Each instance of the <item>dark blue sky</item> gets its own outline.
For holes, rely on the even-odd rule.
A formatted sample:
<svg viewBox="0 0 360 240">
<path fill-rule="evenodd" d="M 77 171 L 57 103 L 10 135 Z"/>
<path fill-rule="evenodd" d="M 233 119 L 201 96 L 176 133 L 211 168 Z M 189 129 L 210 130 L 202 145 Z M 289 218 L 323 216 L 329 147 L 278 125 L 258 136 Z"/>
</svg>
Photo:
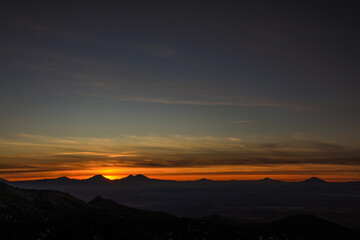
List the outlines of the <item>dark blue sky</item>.
<svg viewBox="0 0 360 240">
<path fill-rule="evenodd" d="M 228 165 L 240 168 L 258 166 L 258 161 L 248 159 L 277 159 L 273 162 L 265 160 L 269 171 L 282 166 L 280 161 L 298 163 L 328 165 L 329 169 L 351 169 L 353 176 L 359 176 L 360 95 L 359 88 L 360 18 L 354 1 L 270 1 L 244 1 L 240 3 L 212 2 L 203 3 L 165 2 L 89 2 L 66 3 L 59 1 L 6 1 L 1 9 L 0 68 L 1 85 L 0 92 L 0 160 L 4 173 L 14 174 L 21 169 L 35 168 L 54 176 L 45 165 L 50 163 L 62 165 L 64 150 L 69 156 L 67 161 L 76 165 L 80 154 L 82 163 L 87 161 L 96 164 L 110 162 L 116 167 L 142 168 L 149 167 L 144 161 L 150 161 L 157 167 L 198 167 L 220 166 L 224 170 Z M 162 146 L 170 151 L 169 142 L 182 149 L 172 164 L 167 164 L 169 156 L 156 148 Z M 100 159 L 92 159 L 90 139 L 108 141 L 97 153 L 106 154 Z M 129 151 L 137 154 L 136 159 L 124 160 L 121 156 L 109 159 L 110 154 Z M 39 149 L 23 150 L 30 144 L 38 144 Z M 311 167 L 301 168 L 305 175 Z M 81 145 L 77 151 L 75 142 Z M 146 150 L 151 144 L 153 151 Z"/>
</svg>

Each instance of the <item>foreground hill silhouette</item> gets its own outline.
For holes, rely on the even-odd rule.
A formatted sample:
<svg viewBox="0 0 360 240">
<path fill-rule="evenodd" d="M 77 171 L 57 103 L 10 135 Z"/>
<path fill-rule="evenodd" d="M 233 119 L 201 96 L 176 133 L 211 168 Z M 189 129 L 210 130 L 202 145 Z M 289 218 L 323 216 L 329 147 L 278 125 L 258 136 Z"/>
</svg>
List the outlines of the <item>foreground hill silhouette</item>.
<svg viewBox="0 0 360 240">
<path fill-rule="evenodd" d="M 321 179 L 314 177 L 301 182 L 285 182 L 268 178 L 248 181 L 215 181 L 207 179 L 201 179 L 194 181 L 179 181 L 152 179 L 140 174 L 116 180 L 110 180 L 99 174 L 85 180 L 72 179 L 65 177 L 27 181 L 12 181 L 4 182 L 12 186 L 30 189 L 48 189 L 66 192 L 84 201 L 90 201 L 98 195 L 124 205 L 145 210 L 164 211 L 180 216 L 189 217 L 200 217 L 209 215 L 215 212 L 221 215 L 239 219 L 244 222 L 249 221 L 270 222 L 290 215 L 303 214 L 314 214 L 347 226 L 360 226 L 360 182 L 347 182 L 339 183 L 327 182 Z"/>
<path fill-rule="evenodd" d="M 195 239 L 290 239 L 337 239 L 341 240 L 356 239 L 360 236 L 358 231 L 338 225 L 311 215 L 302 215 L 294 216 L 268 224 L 247 224 L 241 223 L 215 215 L 200 219 L 179 218 L 166 213 L 140 210 L 124 206 L 113 201 L 104 199 L 98 196 L 88 203 L 62 192 L 46 190 L 30 190 L 11 187 L 4 183 L 0 183 L 0 233 L 1 239 L 101 239 Z"/>
</svg>

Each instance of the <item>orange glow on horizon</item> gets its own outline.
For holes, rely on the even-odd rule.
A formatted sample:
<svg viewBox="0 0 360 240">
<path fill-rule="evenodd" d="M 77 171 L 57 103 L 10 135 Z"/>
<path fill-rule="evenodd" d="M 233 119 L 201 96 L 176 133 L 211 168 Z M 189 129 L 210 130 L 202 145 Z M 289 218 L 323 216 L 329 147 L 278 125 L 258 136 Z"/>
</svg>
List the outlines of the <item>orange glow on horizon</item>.
<svg viewBox="0 0 360 240">
<path fill-rule="evenodd" d="M 297 141 L 292 138 L 288 141 L 281 140 L 276 149 L 266 147 L 266 141 L 258 143 L 246 143 L 237 138 L 203 136 L 197 137 L 176 135 L 164 136 L 124 136 L 116 138 L 88 138 L 78 137 L 58 138 L 39 135 L 19 134 L 13 138 L 0 140 L 0 147 L 6 150 L 6 154 L 0 156 L 3 161 L 0 177 L 11 181 L 18 180 L 28 180 L 50 178 L 57 178 L 63 176 L 78 179 L 85 179 L 100 174 L 110 179 L 120 179 L 129 175 L 142 174 L 151 178 L 183 181 L 194 180 L 205 178 L 213 180 L 255 180 L 267 177 L 277 180 L 288 181 L 300 181 L 315 176 L 328 181 L 360 181 L 360 166 L 357 162 L 358 150 L 351 145 L 344 145 L 344 149 L 351 149 L 346 154 L 336 148 L 338 156 L 333 156 L 333 152 L 319 149 L 319 144 L 315 144 L 310 140 Z M 286 153 L 290 155 L 284 159 L 281 153 Z M 347 161 L 343 162 L 342 156 L 347 157 Z M 327 159 L 332 160 L 326 164 Z"/>
<path fill-rule="evenodd" d="M 2 178 L 11 181 L 17 181 L 55 178 L 66 176 L 73 179 L 87 179 L 95 175 L 100 174 L 109 179 L 112 180 L 120 179 L 126 177 L 131 174 L 132 175 L 142 174 L 150 178 L 165 180 L 188 181 L 198 180 L 204 178 L 217 181 L 240 180 L 260 180 L 268 177 L 274 180 L 278 180 L 290 182 L 302 181 L 312 177 L 317 177 L 330 182 L 360 181 L 358 174 L 336 175 L 330 175 L 318 174 L 314 175 L 310 174 L 306 174 L 296 175 L 291 173 L 278 175 L 269 173 L 265 175 L 261 174 L 228 174 L 218 175 L 213 173 L 193 174 L 185 173 L 187 174 L 158 173 L 154 172 L 134 171 L 125 171 L 119 174 L 119 171 L 114 170 L 106 170 L 98 171 L 90 170 L 61 172 L 48 175 L 31 174 L 27 176 L 22 175 L 18 176 L 0 176 Z"/>
<path fill-rule="evenodd" d="M 76 179 L 86 179 L 99 174 L 111 180 L 120 179 L 132 174 L 133 175 L 142 174 L 150 178 L 166 180 L 191 181 L 204 178 L 217 181 L 236 180 L 259 180 L 267 177 L 276 180 L 287 181 L 291 182 L 304 180 L 314 176 L 330 182 L 360 181 L 359 168 L 351 169 L 351 171 L 347 168 L 334 165 L 303 165 L 299 164 L 289 165 L 259 166 L 244 165 L 240 166 L 218 166 L 196 167 L 179 167 L 175 168 L 167 167 L 140 168 L 128 167 L 123 167 L 110 163 L 101 167 L 96 163 L 90 162 L 83 166 L 83 169 L 73 169 L 60 171 L 25 172 L 20 169 L 18 173 L 14 172 L 7 174 L 3 173 L 0 177 L 10 181 L 29 180 L 49 178 L 57 178 L 63 176 Z"/>
</svg>

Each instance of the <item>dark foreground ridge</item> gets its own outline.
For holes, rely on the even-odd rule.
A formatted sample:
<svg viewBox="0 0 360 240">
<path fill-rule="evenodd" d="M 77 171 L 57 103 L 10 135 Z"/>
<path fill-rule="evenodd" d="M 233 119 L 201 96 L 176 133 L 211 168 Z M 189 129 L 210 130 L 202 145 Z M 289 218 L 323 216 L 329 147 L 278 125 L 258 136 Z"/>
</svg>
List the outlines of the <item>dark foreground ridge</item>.
<svg viewBox="0 0 360 240">
<path fill-rule="evenodd" d="M 337 239 L 341 240 L 352 239 L 359 239 L 359 232 L 310 215 L 300 215 L 294 216 L 268 224 L 249 224 L 239 223 L 216 214 L 200 219 L 180 218 L 166 213 L 141 210 L 127 207 L 110 200 L 103 199 L 99 196 L 87 203 L 68 194 L 56 191 L 44 190 L 28 190 L 12 187 L 4 183 L 0 183 L 0 233 L 1 239 L 93 239 L 113 240 L 118 239 L 246 239 L 253 240 L 264 239 L 306 239 L 310 240 L 315 239 Z"/>
<path fill-rule="evenodd" d="M 133 208 L 146 210 L 168 212 L 177 216 L 193 218 L 198 218 L 216 213 L 220 215 L 239 219 L 244 222 L 255 221 L 268 223 L 292 215 L 306 214 L 319 216 L 345 226 L 354 227 L 360 226 L 360 182 L 328 182 L 315 177 L 299 182 L 287 182 L 266 178 L 259 180 L 243 180 L 217 181 L 206 179 L 201 179 L 193 181 L 179 181 L 154 179 L 138 174 L 115 180 L 111 180 L 101 175 L 96 175 L 90 178 L 81 180 L 64 177 L 49 179 L 43 179 L 27 181 L 12 181 L 0 180 L 11 186 L 28 189 L 49 190 L 49 189 L 68 193 L 86 202 L 90 201 L 98 195 Z"/>
</svg>

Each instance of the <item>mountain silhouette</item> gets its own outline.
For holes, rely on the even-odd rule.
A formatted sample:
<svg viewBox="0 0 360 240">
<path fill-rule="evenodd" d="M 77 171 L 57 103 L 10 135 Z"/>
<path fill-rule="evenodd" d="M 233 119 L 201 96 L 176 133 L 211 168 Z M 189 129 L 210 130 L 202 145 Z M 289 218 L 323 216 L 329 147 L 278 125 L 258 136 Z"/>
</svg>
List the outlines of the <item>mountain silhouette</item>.
<svg viewBox="0 0 360 240">
<path fill-rule="evenodd" d="M 316 177 L 311 177 L 311 178 L 304 180 L 303 183 L 327 183 L 326 181 Z"/>
<path fill-rule="evenodd" d="M 8 181 L 2 178 L 0 178 L 0 182 L 8 183 Z"/>
<path fill-rule="evenodd" d="M 95 175 L 87 179 L 81 181 L 87 182 L 90 183 L 88 182 L 95 183 L 107 183 L 111 181 L 110 179 L 104 177 L 103 175 L 99 174 L 97 175 Z"/>
<path fill-rule="evenodd" d="M 62 176 L 62 177 L 57 178 L 58 180 L 63 181 L 69 181 L 73 180 L 71 179 L 66 176 Z"/>
<path fill-rule="evenodd" d="M 304 239 L 313 240 L 318 239 L 337 240 L 358 239 L 359 232 L 313 216 L 294 216 L 268 224 L 240 223 L 229 218 L 225 218 L 220 215 L 214 215 L 200 219 L 180 218 L 167 213 L 142 210 L 128 207 L 98 196 L 88 203 L 78 199 L 66 193 L 48 190 L 31 190 L 12 187 L 4 183 L 0 183 L 0 233 L 1 239 L 72 239 L 76 240 L 89 239 L 202 239 L 246 239 L 250 240 L 267 239 Z"/>
<path fill-rule="evenodd" d="M 268 177 L 266 177 L 260 180 L 261 182 L 272 183 L 283 183 L 283 182 L 279 180 L 275 180 Z"/>
<path fill-rule="evenodd" d="M 136 174 L 138 175 L 133 176 L 135 175 L 130 175 L 124 178 L 120 179 L 120 181 L 127 182 L 150 182 L 156 179 L 151 179 L 147 177 L 146 176 L 141 174 Z"/>
<path fill-rule="evenodd" d="M 213 180 L 208 179 L 204 178 L 202 178 L 195 181 L 196 182 L 213 182 Z"/>
<path fill-rule="evenodd" d="M 274 222 L 270 224 L 272 228 L 282 232 L 286 232 L 290 239 L 296 237 L 294 236 L 301 235 L 305 239 L 309 239 L 313 238 L 318 239 L 332 239 L 351 238 L 348 233 L 348 229 L 339 225 L 335 224 L 331 222 L 317 217 L 313 215 L 302 214 L 302 215 L 291 216 Z"/>
<path fill-rule="evenodd" d="M 47 186 L 66 185 L 72 184 L 76 184 L 83 180 L 73 179 L 71 179 L 65 176 L 63 176 L 63 177 L 47 179 L 28 180 L 22 181 L 18 181 L 12 182 L 8 181 L 9 184 L 15 183 L 21 186 L 21 185 L 38 186 L 44 185 Z"/>
<path fill-rule="evenodd" d="M 165 211 L 175 215 L 187 217 L 201 217 L 209 215 L 215 212 L 219 214 L 244 219 L 255 219 L 259 221 L 269 222 L 285 216 L 285 214 L 292 215 L 304 213 L 321 215 L 344 225 L 353 225 L 360 221 L 360 203 L 358 199 L 360 192 L 360 182 L 325 182 L 317 178 L 312 178 L 303 182 L 284 182 L 268 178 L 260 180 L 248 180 L 218 181 L 203 179 L 192 181 L 174 181 L 153 179 L 140 174 L 136 175 L 130 175 L 124 178 L 116 180 L 110 180 L 99 174 L 84 180 L 72 179 L 65 177 L 28 181 L 12 181 L 6 182 L 11 186 L 29 189 L 48 189 L 66 192 L 87 202 L 93 199 L 98 195 L 130 207 L 158 211 Z"/>
<path fill-rule="evenodd" d="M 32 190 L 15 188 L 8 185 L 4 183 L 0 183 L 0 205 L 6 208 L 19 208 L 17 207 L 25 208 L 29 211 L 37 211 L 41 206 L 45 206 L 50 209 L 54 207 L 63 211 L 75 210 L 85 206 L 83 201 L 71 196 L 70 194 L 57 191 L 47 190 Z"/>
</svg>

